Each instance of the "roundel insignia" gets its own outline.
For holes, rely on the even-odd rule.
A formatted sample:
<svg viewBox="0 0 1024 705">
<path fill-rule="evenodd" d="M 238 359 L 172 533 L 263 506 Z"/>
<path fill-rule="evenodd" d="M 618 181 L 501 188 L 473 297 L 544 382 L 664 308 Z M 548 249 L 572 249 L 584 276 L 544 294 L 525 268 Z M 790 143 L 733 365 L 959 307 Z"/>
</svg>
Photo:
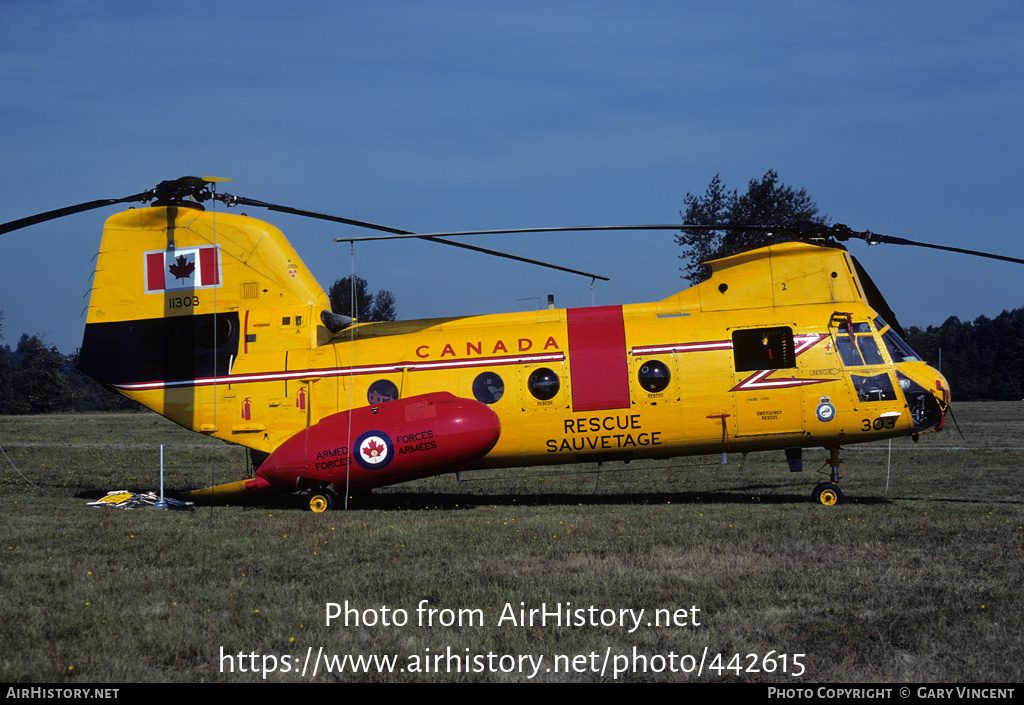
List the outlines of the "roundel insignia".
<svg viewBox="0 0 1024 705">
<path fill-rule="evenodd" d="M 835 407 L 830 402 L 830 397 L 825 396 L 820 399 L 821 403 L 817 406 L 815 411 L 817 419 L 822 422 L 828 422 L 834 419 L 836 411 Z"/>
<path fill-rule="evenodd" d="M 356 441 L 354 445 L 354 457 L 359 465 L 369 470 L 377 470 L 386 467 L 391 461 L 394 455 L 394 444 L 388 435 L 381 431 L 373 430 L 362 434 Z"/>
</svg>

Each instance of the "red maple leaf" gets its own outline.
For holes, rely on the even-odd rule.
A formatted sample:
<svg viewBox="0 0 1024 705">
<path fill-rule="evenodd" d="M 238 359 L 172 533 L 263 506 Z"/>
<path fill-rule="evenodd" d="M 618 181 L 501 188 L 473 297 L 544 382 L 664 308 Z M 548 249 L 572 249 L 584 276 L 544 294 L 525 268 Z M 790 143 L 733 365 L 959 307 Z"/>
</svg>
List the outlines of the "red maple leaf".
<svg viewBox="0 0 1024 705">
<path fill-rule="evenodd" d="M 377 444 L 376 440 L 371 440 L 362 450 L 363 454 L 370 458 L 374 458 L 380 456 L 386 446 Z"/>
<path fill-rule="evenodd" d="M 195 264 L 189 261 L 185 255 L 181 255 L 176 258 L 175 264 L 169 265 L 168 270 L 177 279 L 186 279 L 190 278 L 195 269 Z"/>
</svg>

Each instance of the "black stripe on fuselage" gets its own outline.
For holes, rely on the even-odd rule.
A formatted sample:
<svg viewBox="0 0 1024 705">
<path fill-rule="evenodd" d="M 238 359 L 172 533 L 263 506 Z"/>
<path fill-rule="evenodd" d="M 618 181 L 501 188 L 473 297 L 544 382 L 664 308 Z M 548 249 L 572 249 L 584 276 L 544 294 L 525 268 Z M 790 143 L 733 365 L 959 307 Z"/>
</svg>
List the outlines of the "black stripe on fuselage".
<svg viewBox="0 0 1024 705">
<path fill-rule="evenodd" d="M 240 338 L 239 318 L 237 312 L 87 324 L 80 354 L 79 369 L 101 383 L 117 385 L 155 380 L 173 381 L 228 375 L 233 358 L 237 357 Z"/>
</svg>

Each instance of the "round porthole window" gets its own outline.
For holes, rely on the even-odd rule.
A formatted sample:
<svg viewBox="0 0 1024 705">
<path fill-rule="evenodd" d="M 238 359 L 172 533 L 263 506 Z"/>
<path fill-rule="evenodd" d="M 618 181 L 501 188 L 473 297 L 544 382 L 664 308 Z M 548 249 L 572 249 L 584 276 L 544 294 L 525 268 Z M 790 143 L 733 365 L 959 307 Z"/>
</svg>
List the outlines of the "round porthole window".
<svg viewBox="0 0 1024 705">
<path fill-rule="evenodd" d="M 370 387 L 367 394 L 367 399 L 370 404 L 378 404 L 399 399 L 399 392 L 397 386 L 389 380 L 382 379 L 374 382 Z"/>
<path fill-rule="evenodd" d="M 638 375 L 638 381 L 642 389 L 649 393 L 657 393 L 663 391 L 669 384 L 671 377 L 669 368 L 662 362 L 656 360 L 652 360 L 644 363 L 640 368 Z"/>
<path fill-rule="evenodd" d="M 503 395 L 504 391 L 504 383 L 501 377 L 495 373 L 491 372 L 485 372 L 480 374 L 475 378 L 472 386 L 472 390 L 475 398 L 479 401 L 486 404 L 493 404 L 499 400 Z"/>
<path fill-rule="evenodd" d="M 557 374 L 548 368 L 538 368 L 531 373 L 527 382 L 527 386 L 530 393 L 537 399 L 543 401 L 549 400 L 556 396 L 560 388 L 560 380 Z"/>
</svg>

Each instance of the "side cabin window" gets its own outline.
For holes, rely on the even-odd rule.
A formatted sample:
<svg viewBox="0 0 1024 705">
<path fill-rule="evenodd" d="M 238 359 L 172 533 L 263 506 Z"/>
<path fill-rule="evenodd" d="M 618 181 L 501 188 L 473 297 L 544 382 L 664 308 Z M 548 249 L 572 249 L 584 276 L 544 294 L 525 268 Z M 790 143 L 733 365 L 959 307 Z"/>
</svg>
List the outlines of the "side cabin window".
<svg viewBox="0 0 1024 705">
<path fill-rule="evenodd" d="M 375 405 L 399 399 L 399 391 L 397 386 L 392 382 L 386 379 L 381 379 L 372 383 L 369 388 L 367 394 L 367 400 L 370 405 Z"/>
<path fill-rule="evenodd" d="M 773 327 L 733 331 L 732 339 L 736 372 L 773 369 L 796 368 L 792 328 L 786 327 Z"/>
<path fill-rule="evenodd" d="M 663 391 L 669 384 L 671 380 L 671 372 L 667 365 L 659 360 L 651 360 L 643 363 L 637 375 L 637 378 L 641 388 L 649 394 L 655 394 Z"/>
<path fill-rule="evenodd" d="M 479 401 L 488 405 L 493 404 L 500 400 L 504 394 L 504 381 L 498 374 L 491 371 L 486 371 L 476 376 L 472 385 L 472 390 L 475 398 Z"/>
<path fill-rule="evenodd" d="M 547 368 L 538 368 L 531 373 L 527 381 L 527 387 L 530 392 L 537 400 L 544 401 L 554 398 L 557 394 L 560 388 L 560 380 L 557 374 L 553 371 Z"/>
</svg>

